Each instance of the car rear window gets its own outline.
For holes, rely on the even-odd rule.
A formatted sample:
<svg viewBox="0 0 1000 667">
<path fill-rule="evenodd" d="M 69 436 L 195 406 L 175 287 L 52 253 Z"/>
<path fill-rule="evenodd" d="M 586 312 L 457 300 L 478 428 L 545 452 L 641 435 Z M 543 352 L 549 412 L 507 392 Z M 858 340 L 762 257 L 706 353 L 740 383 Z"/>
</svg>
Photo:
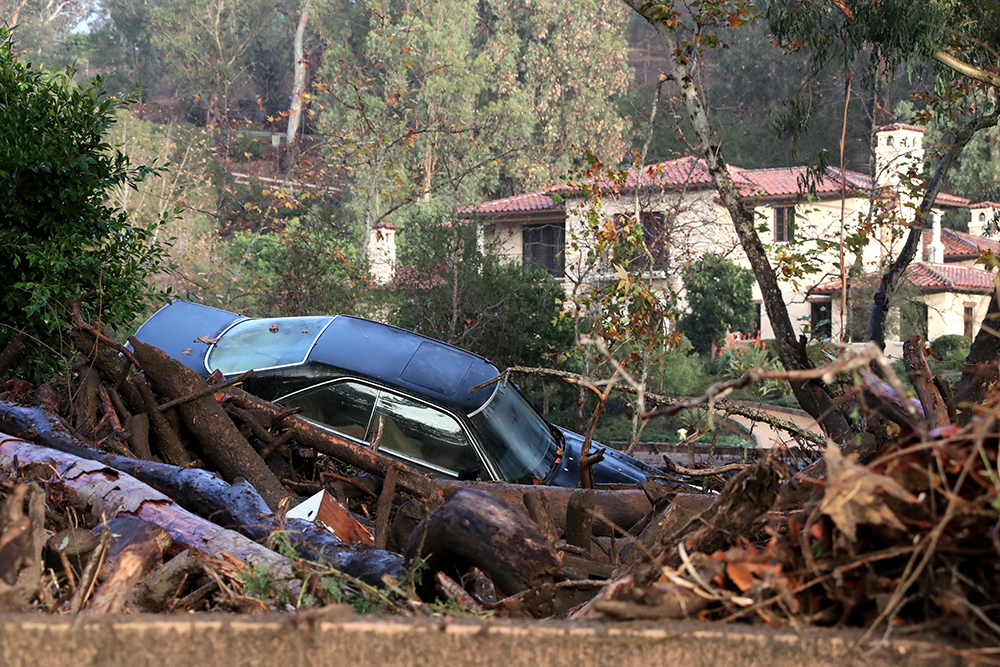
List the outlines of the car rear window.
<svg viewBox="0 0 1000 667">
<path fill-rule="evenodd" d="M 241 321 L 223 333 L 210 350 L 206 363 L 210 371 L 220 370 L 224 374 L 240 373 L 250 369 L 258 370 L 304 363 L 316 340 L 325 328 L 335 318 L 329 317 L 289 317 L 287 318 L 255 319 Z"/>
</svg>

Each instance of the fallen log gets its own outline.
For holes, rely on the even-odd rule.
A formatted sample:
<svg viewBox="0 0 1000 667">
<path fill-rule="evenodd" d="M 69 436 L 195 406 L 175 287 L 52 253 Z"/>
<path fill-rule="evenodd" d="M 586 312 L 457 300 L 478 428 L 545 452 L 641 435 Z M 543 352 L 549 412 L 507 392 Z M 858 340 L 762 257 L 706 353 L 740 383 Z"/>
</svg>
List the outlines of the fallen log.
<svg viewBox="0 0 1000 667">
<path fill-rule="evenodd" d="M 210 517 L 212 521 L 224 527 L 233 529 L 255 540 L 265 538 L 270 532 L 270 509 L 252 486 L 243 479 L 229 484 L 213 473 L 195 468 L 188 468 L 112 455 L 90 448 L 85 443 L 66 431 L 57 417 L 44 410 L 0 401 L 0 423 L 11 435 L 29 440 L 37 440 L 41 445 L 82 458 L 98 462 L 130 475 L 173 499 L 182 507 L 201 516 Z"/>
<path fill-rule="evenodd" d="M 594 536 L 608 536 L 614 533 L 621 534 L 645 516 L 652 508 L 646 493 L 641 489 L 606 490 L 598 488 L 591 490 L 596 518 L 592 525 L 592 531 Z M 525 493 L 544 493 L 547 509 L 553 524 L 560 533 L 566 529 L 567 508 L 571 497 L 578 489 L 541 485 L 526 485 L 492 482 L 457 481 L 440 483 L 445 488 L 452 487 L 459 489 L 483 491 L 496 497 L 510 507 L 531 516 L 524 500 Z"/>
<path fill-rule="evenodd" d="M 425 557 L 431 570 L 454 570 L 459 576 L 472 566 L 479 568 L 504 595 L 513 595 L 524 590 L 552 581 L 560 566 L 553 544 L 527 515 L 510 508 L 489 493 L 456 489 L 412 532 L 406 550 L 406 562 L 408 567 Z"/>
<path fill-rule="evenodd" d="M 111 531 L 112 538 L 105 561 L 108 571 L 106 578 L 89 602 L 86 610 L 90 613 L 121 613 L 138 582 L 163 563 L 163 553 L 171 546 L 172 540 L 167 532 L 161 527 L 134 517 L 117 517 L 106 522 L 106 527 Z M 102 531 L 105 526 L 98 526 L 95 531 Z"/>
<path fill-rule="evenodd" d="M 382 576 L 387 574 L 398 580 L 402 577 L 404 560 L 401 555 L 381 549 L 360 547 L 349 545 L 339 539 L 327 530 L 303 519 L 288 519 L 285 523 L 285 531 L 290 545 L 300 557 L 332 567 L 376 587 L 383 586 Z"/>
<path fill-rule="evenodd" d="M 176 551 L 195 547 L 213 555 L 228 553 L 240 560 L 257 564 L 282 575 L 291 576 L 290 564 L 287 559 L 239 534 L 220 527 L 184 509 L 168 497 L 126 474 L 114 470 L 102 464 L 28 442 L 0 433 L 0 468 L 14 474 L 19 466 L 34 462 L 46 465 L 53 471 L 49 481 L 60 481 L 75 492 L 80 499 L 91 507 L 94 513 L 110 517 L 125 515 L 135 516 L 165 528 L 174 541 Z"/>
<path fill-rule="evenodd" d="M 212 396 L 204 396 L 181 404 L 178 409 L 190 429 L 198 440 L 206 457 L 212 461 L 227 481 L 243 478 L 252 484 L 273 511 L 277 508 L 281 500 L 290 494 L 239 431 L 217 401 Z M 158 349 L 142 343 L 135 338 L 130 337 L 133 353 L 146 375 L 167 399 L 178 399 L 205 389 L 208 385 L 201 377 Z"/>
<path fill-rule="evenodd" d="M 141 612 L 156 613 L 169 609 L 180 591 L 188 579 L 200 576 L 205 573 L 204 555 L 195 550 L 186 550 L 177 555 L 145 579 L 135 588 L 131 597 L 131 604 Z"/>
</svg>

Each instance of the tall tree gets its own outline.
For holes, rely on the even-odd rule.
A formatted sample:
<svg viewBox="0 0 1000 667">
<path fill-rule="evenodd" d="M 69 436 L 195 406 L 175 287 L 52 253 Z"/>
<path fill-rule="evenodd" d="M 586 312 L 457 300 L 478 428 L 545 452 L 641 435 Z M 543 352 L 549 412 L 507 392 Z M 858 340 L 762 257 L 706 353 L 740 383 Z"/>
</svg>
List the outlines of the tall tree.
<svg viewBox="0 0 1000 667">
<path fill-rule="evenodd" d="M 251 76 L 252 64 L 246 56 L 260 34 L 279 20 L 278 12 L 279 0 L 178 0 L 155 8 L 151 13 L 152 44 L 163 54 L 163 63 L 178 90 L 192 99 L 205 111 L 205 126 L 216 127 L 226 112 L 231 94 Z"/>
<path fill-rule="evenodd" d="M 871 49 L 873 63 L 891 66 L 930 56 L 967 77 L 959 86 L 994 86 L 996 77 L 985 68 L 990 49 L 982 50 L 982 44 L 996 45 L 1000 33 L 990 20 L 980 28 L 975 12 L 985 9 L 985 3 L 975 2 L 958 5 L 935 0 L 870 2 L 847 0 L 840 2 L 774 0 L 767 5 L 773 31 L 792 49 L 807 50 L 818 69 L 834 62 L 846 67 L 862 50 Z M 691 65 L 705 49 L 719 45 L 723 31 L 757 17 L 757 6 L 742 0 L 703 2 L 688 6 L 673 2 L 645 3 L 638 0 L 624 0 L 654 27 L 669 57 L 671 73 L 721 199 L 727 209 L 762 292 L 764 305 L 777 338 L 781 361 L 789 371 L 811 367 L 803 346 L 797 342 L 771 266 L 749 212 L 732 180 Z M 932 176 L 923 187 L 923 198 L 917 213 L 917 220 L 899 256 L 883 277 L 872 311 L 871 338 L 884 344 L 885 321 L 891 299 L 918 245 L 920 229 L 942 185 L 941 180 L 974 133 L 996 124 L 996 106 L 992 105 L 959 126 Z M 819 420 L 828 435 L 842 443 L 851 436 L 847 418 L 833 403 L 829 388 L 819 381 L 792 382 L 792 388 L 801 405 Z M 967 4 L 977 9 L 969 12 Z"/>
</svg>

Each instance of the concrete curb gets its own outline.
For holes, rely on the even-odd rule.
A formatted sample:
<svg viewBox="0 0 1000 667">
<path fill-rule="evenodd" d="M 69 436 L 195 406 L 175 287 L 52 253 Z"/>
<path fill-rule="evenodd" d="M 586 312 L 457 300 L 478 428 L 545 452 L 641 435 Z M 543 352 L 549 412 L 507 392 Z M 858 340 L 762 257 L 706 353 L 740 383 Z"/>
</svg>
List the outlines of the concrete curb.
<svg viewBox="0 0 1000 667">
<path fill-rule="evenodd" d="M 858 667 L 958 666 L 965 661 L 927 642 L 897 641 L 871 645 L 864 651 L 852 647 L 860 633 L 811 630 L 800 633 L 785 629 L 697 624 L 587 624 L 563 622 L 524 623 L 433 618 L 414 619 L 353 616 L 343 610 L 309 612 L 300 615 L 256 617 L 218 614 L 162 616 L 88 616 L 0 615 L 0 665 L 7 667 L 131 667 L 254 666 L 306 667 L 361 665 L 376 667 L 457 667 L 464 664 L 488 667 L 577 667 L 599 665 L 618 667 L 678 666 L 683 667 Z"/>
</svg>

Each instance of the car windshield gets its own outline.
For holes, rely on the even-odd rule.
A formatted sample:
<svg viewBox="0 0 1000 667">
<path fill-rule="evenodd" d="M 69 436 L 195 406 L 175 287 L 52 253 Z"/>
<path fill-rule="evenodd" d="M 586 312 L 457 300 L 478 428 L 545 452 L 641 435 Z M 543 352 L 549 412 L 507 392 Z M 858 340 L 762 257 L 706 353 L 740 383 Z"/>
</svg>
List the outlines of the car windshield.
<svg viewBox="0 0 1000 667">
<path fill-rule="evenodd" d="M 509 482 L 530 483 L 532 477 L 544 479 L 556 460 L 557 442 L 548 425 L 512 384 L 497 383 L 493 394 L 484 406 L 469 416 L 481 435 L 483 444 L 489 455 L 497 464 L 504 479 Z"/>
<path fill-rule="evenodd" d="M 227 330 L 211 348 L 208 355 L 207 366 L 210 371 L 218 370 L 227 375 L 252 369 L 259 370 L 303 363 L 316 340 L 333 317 L 289 317 L 287 318 L 255 319 L 243 320 Z"/>
</svg>

